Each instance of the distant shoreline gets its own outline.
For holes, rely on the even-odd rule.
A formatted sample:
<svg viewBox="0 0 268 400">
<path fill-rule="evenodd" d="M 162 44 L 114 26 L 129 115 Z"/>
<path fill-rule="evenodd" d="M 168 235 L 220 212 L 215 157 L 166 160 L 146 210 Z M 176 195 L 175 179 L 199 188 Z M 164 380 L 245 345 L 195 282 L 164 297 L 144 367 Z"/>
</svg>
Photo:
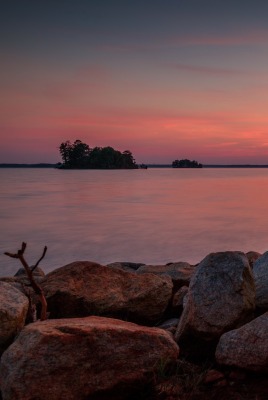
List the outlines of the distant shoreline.
<svg viewBox="0 0 268 400">
<path fill-rule="evenodd" d="M 0 163 L 0 168 L 56 168 L 58 164 L 42 163 L 32 164 L 12 163 Z M 268 163 L 267 165 L 241 164 L 231 164 L 227 165 L 217 164 L 212 164 L 204 165 L 203 163 L 203 168 L 268 168 Z M 148 168 L 172 168 L 172 167 L 171 164 L 146 164 Z M 174 169 L 184 169 L 182 168 L 173 168 Z M 188 169 L 192 169 L 190 168 L 185 168 Z"/>
</svg>

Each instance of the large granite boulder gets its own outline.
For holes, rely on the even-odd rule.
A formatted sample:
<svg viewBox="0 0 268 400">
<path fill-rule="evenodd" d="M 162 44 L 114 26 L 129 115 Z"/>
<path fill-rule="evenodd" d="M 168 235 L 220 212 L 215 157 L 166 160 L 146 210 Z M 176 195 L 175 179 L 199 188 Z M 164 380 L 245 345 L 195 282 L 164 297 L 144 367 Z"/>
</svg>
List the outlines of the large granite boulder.
<svg viewBox="0 0 268 400">
<path fill-rule="evenodd" d="M 0 366 L 0 376 L 3 400 L 53 400 L 66 399 L 70 400 L 87 399 L 129 399 L 130 395 L 137 393 L 136 398 L 140 398 L 138 392 L 144 390 L 143 385 L 150 385 L 151 378 L 158 373 L 163 362 L 168 363 L 175 362 L 178 356 L 179 350 L 177 345 L 168 333 L 161 329 L 155 328 L 150 328 L 114 319 L 97 317 L 51 320 L 30 324 L 22 331 L 18 338 L 3 355 Z"/>
<path fill-rule="evenodd" d="M 253 268 L 253 273 L 255 281 L 256 289 L 256 306 L 260 309 L 265 310 L 263 311 L 268 310 L 268 251 L 255 261 Z"/>
<path fill-rule="evenodd" d="M 190 280 L 196 268 L 197 267 L 193 266 L 186 262 L 178 262 L 174 263 L 170 263 L 165 265 L 146 265 L 142 266 L 137 270 L 137 274 L 151 273 L 162 276 L 168 276 L 172 279 L 175 291 L 176 290 L 183 286 L 189 286 Z"/>
<path fill-rule="evenodd" d="M 24 295 L 18 290 L 16 288 L 5 282 L 0 281 L 0 355 L 12 342 L 14 338 L 24 326 L 29 304 L 28 298 Z"/>
<path fill-rule="evenodd" d="M 199 352 L 204 352 L 213 351 L 218 340 L 223 333 L 234 328 L 238 327 L 247 322 L 252 318 L 255 307 L 255 287 L 252 272 L 245 254 L 238 252 L 221 252 L 209 254 L 199 265 L 191 281 L 188 292 L 186 297 L 186 301 L 176 334 L 176 340 L 183 345 L 188 347 L 188 351 Z"/>
<path fill-rule="evenodd" d="M 268 373 L 268 312 L 264 314 L 238 329 L 230 331 L 222 335 L 218 344 L 216 351 L 216 361 L 220 364 L 242 368 L 253 371 Z"/>
<path fill-rule="evenodd" d="M 151 274 L 142 275 L 138 275 L 123 271 L 118 269 L 114 269 L 94 263 L 93 262 L 75 262 L 60 268 L 46 275 L 42 284 L 48 304 L 48 309 L 51 318 L 60 318 L 79 317 L 93 315 L 109 316 L 149 325 L 159 321 L 163 316 L 171 300 L 172 294 L 172 280 L 168 277 L 162 277 Z"/>
</svg>

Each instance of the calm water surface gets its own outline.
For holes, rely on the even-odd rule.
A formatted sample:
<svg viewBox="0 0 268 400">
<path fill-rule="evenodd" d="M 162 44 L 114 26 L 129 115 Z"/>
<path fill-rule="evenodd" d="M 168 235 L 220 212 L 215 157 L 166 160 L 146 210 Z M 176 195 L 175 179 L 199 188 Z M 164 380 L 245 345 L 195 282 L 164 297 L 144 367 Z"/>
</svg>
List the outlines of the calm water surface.
<svg viewBox="0 0 268 400">
<path fill-rule="evenodd" d="M 0 169 L 0 219 L 1 223 L 0 276 L 14 274 L 19 266 L 19 262 L 2 255 L 4 251 L 17 251 L 23 241 L 27 242 L 26 258 L 31 265 L 39 258 L 45 245 L 49 248 L 42 265 L 46 272 L 76 260 L 92 260 L 103 264 L 116 261 L 127 261 L 159 264 L 174 261 L 185 261 L 197 263 L 210 252 L 230 250 L 255 250 L 261 252 L 268 250 L 268 169 L 191 169 L 187 170 L 165 169 L 96 171 L 65 171 L 50 169 Z"/>
</svg>

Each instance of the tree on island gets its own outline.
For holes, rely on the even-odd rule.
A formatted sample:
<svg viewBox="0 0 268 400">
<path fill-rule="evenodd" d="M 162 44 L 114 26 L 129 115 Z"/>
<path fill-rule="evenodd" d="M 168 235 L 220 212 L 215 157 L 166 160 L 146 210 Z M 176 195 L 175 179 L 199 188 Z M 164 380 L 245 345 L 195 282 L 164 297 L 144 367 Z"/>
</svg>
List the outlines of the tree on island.
<svg viewBox="0 0 268 400">
<path fill-rule="evenodd" d="M 203 166 L 203 165 L 194 160 L 192 161 L 191 161 L 187 159 L 183 159 L 181 160 L 176 160 L 172 162 L 172 168 L 202 168 Z"/>
<path fill-rule="evenodd" d="M 72 143 L 69 141 L 63 142 L 59 147 L 59 149 L 63 162 L 59 168 L 66 169 L 134 169 L 138 168 L 131 152 L 127 150 L 121 153 L 120 151 L 116 150 L 109 146 L 105 147 L 97 147 L 91 148 L 80 140 L 76 140 Z"/>
</svg>

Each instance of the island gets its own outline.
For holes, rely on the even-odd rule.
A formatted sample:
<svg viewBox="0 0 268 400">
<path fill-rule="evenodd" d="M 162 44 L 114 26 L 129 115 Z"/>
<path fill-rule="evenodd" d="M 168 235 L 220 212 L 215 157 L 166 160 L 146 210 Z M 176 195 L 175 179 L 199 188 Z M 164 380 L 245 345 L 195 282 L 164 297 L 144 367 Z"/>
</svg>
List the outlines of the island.
<svg viewBox="0 0 268 400">
<path fill-rule="evenodd" d="M 187 160 L 189 159 L 185 159 L 179 160 L 177 159 L 172 162 L 172 168 L 203 168 L 203 165 L 194 160 L 193 161 Z"/>
<path fill-rule="evenodd" d="M 58 165 L 58 169 L 135 169 L 139 168 L 131 152 L 128 150 L 121 152 L 109 146 L 105 147 L 97 147 L 91 148 L 80 140 L 76 140 L 72 143 L 69 141 L 63 142 L 59 147 L 59 149 L 63 162 Z"/>
</svg>

